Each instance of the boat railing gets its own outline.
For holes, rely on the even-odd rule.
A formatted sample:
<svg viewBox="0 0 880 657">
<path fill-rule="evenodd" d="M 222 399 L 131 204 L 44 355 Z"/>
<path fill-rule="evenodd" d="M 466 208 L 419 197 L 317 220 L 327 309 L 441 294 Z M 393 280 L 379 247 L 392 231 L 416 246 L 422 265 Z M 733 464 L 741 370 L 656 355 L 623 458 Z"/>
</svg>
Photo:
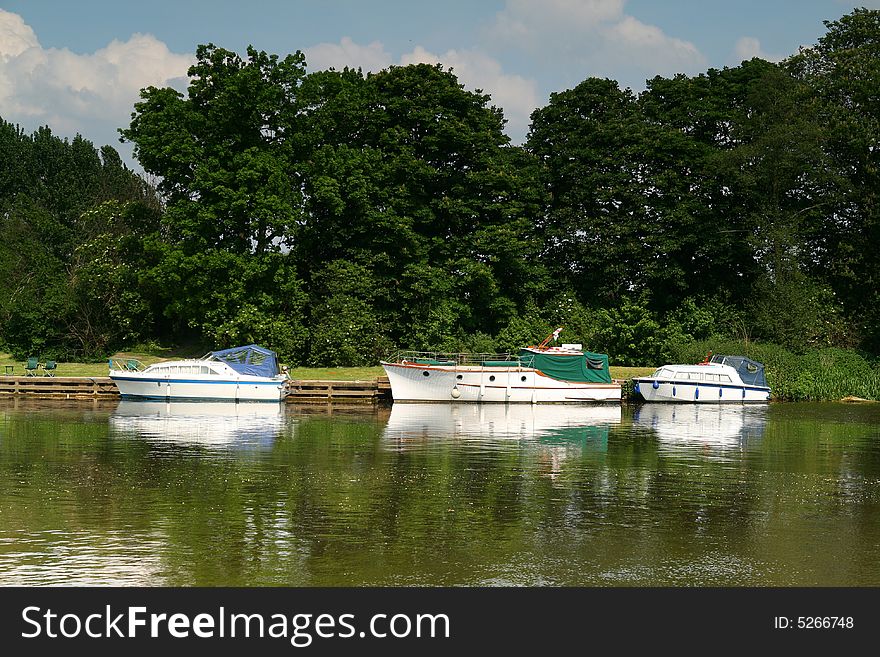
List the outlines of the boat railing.
<svg viewBox="0 0 880 657">
<path fill-rule="evenodd" d="M 131 372 L 142 371 L 147 368 L 142 362 L 136 359 L 114 359 L 110 358 L 108 364 L 110 370 L 121 371 L 129 371 Z"/>
<path fill-rule="evenodd" d="M 517 367 L 521 366 L 519 359 L 516 354 L 502 353 L 475 353 L 471 352 L 457 353 L 426 351 L 399 351 L 391 358 L 391 362 L 421 364 L 425 365 L 438 366 L 488 365 Z"/>
</svg>

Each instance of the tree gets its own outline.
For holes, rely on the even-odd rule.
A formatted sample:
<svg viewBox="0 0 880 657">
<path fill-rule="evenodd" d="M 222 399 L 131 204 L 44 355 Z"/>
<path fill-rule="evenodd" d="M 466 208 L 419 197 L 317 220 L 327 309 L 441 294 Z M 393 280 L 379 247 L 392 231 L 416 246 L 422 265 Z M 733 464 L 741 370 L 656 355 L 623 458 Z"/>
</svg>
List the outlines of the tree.
<svg viewBox="0 0 880 657">
<path fill-rule="evenodd" d="M 97 151 L 90 142 L 78 136 L 71 141 L 59 139 L 46 126 L 27 136 L 20 128 L 0 121 L 0 211 L 0 339 L 18 357 L 33 356 L 61 358 L 104 356 L 106 350 L 135 335 L 131 327 L 148 330 L 150 323 L 135 317 L 137 303 L 121 289 L 131 285 L 136 296 L 137 285 L 130 276 L 137 267 L 140 241 L 156 228 L 159 204 L 151 187 L 124 166 L 117 152 L 108 145 Z"/>
<path fill-rule="evenodd" d="M 646 238 L 649 231 L 644 214 L 644 190 L 638 176 L 639 165 L 637 155 L 643 127 L 634 96 L 629 89 L 621 90 L 615 81 L 590 78 L 568 91 L 551 94 L 549 105 L 534 112 L 526 148 L 539 158 L 545 170 L 549 205 L 541 221 L 547 265 L 561 289 L 570 287 L 586 302 L 595 305 L 611 303 L 639 284 L 641 276 L 640 264 L 651 258 Z"/>
<path fill-rule="evenodd" d="M 191 79 L 187 97 L 172 89 L 151 87 L 142 91 L 129 128 L 120 131 L 124 140 L 133 142 L 135 155 L 146 171 L 161 177 L 159 188 L 166 198 L 166 223 L 172 239 L 179 240 L 190 254 L 211 247 L 234 253 L 261 253 L 278 250 L 293 241 L 302 206 L 302 197 L 295 164 L 293 135 L 298 133 L 297 89 L 305 73 L 303 54 L 297 53 L 283 59 L 249 48 L 247 62 L 234 53 L 209 44 L 197 48 L 197 63 L 188 70 Z"/>
<path fill-rule="evenodd" d="M 855 319 L 865 335 L 867 347 L 875 351 L 880 347 L 880 251 L 877 247 L 880 242 L 880 103 L 876 91 L 880 83 L 880 10 L 857 9 L 838 20 L 825 22 L 827 31 L 814 46 L 805 49 L 785 62 L 786 69 L 811 88 L 819 102 L 818 115 L 829 134 L 827 148 L 836 173 L 847 180 L 847 194 L 824 214 L 824 220 L 816 233 L 817 267 L 823 270 L 849 315 Z"/>
</svg>

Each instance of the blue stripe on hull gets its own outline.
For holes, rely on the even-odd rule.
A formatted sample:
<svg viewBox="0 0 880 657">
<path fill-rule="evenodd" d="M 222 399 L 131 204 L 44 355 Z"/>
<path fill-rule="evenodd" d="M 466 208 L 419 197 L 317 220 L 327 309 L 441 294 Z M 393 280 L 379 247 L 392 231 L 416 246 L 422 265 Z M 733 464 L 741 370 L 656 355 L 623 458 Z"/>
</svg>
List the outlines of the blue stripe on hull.
<svg viewBox="0 0 880 657">
<path fill-rule="evenodd" d="M 154 401 L 190 401 L 209 401 L 222 402 L 245 403 L 256 402 L 275 403 L 279 403 L 281 399 L 267 399 L 241 398 L 235 399 L 228 397 L 206 397 L 164 396 L 166 395 L 157 396 L 126 394 L 120 394 L 120 399 L 131 400 Z"/>
<path fill-rule="evenodd" d="M 240 381 L 214 380 L 167 379 L 161 378 L 134 378 L 110 376 L 111 380 L 116 381 L 121 381 L 133 383 L 188 384 L 234 385 L 270 385 L 279 386 L 283 385 L 283 381 L 254 381 L 244 380 Z"/>
<path fill-rule="evenodd" d="M 740 385 L 703 382 L 701 383 L 695 382 L 691 382 L 687 380 L 663 380 L 647 378 L 641 379 L 632 379 L 637 383 L 647 383 L 651 384 L 655 381 L 660 384 L 668 384 L 678 386 L 684 386 L 688 385 L 697 387 L 710 388 L 722 388 L 738 390 L 750 390 L 755 391 L 770 392 L 770 387 L 751 386 L 744 384 Z"/>
</svg>

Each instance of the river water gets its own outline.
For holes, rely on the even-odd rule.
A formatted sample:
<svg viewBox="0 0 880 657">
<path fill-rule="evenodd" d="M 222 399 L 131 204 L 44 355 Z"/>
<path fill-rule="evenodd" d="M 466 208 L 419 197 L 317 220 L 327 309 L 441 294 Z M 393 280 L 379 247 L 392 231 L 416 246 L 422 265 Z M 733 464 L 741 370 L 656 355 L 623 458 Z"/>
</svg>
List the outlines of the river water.
<svg viewBox="0 0 880 657">
<path fill-rule="evenodd" d="M 115 402 L 43 402 L 22 399 L 0 401 L 0 585 L 323 586 L 544 586 L 878 586 L 880 577 L 880 405 L 780 404 L 745 406 L 638 405 L 614 406 L 400 404 L 380 409 L 306 408 L 267 404 Z"/>
</svg>

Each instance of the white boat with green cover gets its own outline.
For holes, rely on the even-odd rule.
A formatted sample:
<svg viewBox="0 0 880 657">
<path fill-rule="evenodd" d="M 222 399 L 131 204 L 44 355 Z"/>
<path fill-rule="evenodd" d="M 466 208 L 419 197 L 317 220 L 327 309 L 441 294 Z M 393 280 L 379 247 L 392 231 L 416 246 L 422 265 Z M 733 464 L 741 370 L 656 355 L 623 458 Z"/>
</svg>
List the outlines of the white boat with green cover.
<svg viewBox="0 0 880 657">
<path fill-rule="evenodd" d="M 549 342 L 557 337 L 562 329 L 558 329 L 538 346 L 523 347 L 516 355 L 403 353 L 393 362 L 381 362 L 389 380 L 394 401 L 533 403 L 566 403 L 620 401 L 621 385 L 611 379 L 607 355 L 583 351 L 581 345 L 564 344 L 558 347 L 549 347 Z"/>
</svg>

